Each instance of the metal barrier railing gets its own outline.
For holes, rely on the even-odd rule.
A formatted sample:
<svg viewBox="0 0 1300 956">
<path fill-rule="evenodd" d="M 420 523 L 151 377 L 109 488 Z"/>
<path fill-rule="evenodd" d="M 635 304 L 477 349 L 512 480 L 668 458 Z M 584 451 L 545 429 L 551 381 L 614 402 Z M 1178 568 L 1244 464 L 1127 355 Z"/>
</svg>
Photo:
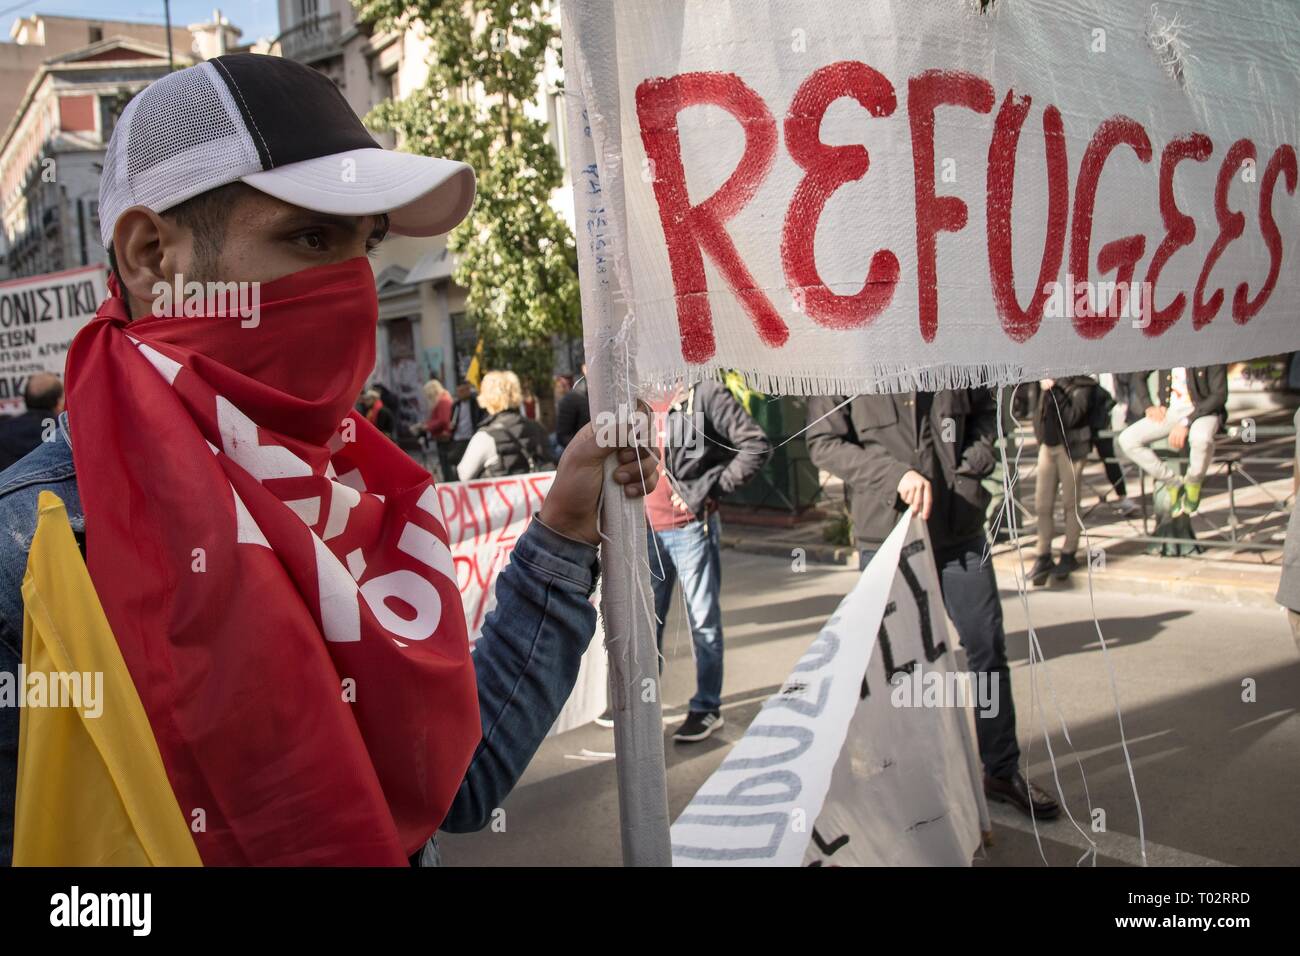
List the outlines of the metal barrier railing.
<svg viewBox="0 0 1300 956">
<path fill-rule="evenodd" d="M 1300 474 L 1300 464 L 1295 453 L 1284 456 L 1251 453 L 1241 450 L 1263 445 L 1261 451 L 1274 450 L 1282 446 L 1267 439 L 1290 438 L 1294 446 L 1296 431 L 1294 425 L 1264 425 L 1252 424 L 1231 423 L 1216 435 L 1211 474 L 1225 478 L 1227 500 L 1227 538 L 1216 528 L 1199 528 L 1195 540 L 1151 534 L 1150 522 L 1153 516 L 1148 506 L 1147 488 L 1149 476 L 1138 467 L 1139 487 L 1138 501 L 1141 509 L 1142 534 L 1113 530 L 1106 525 L 1087 528 L 1089 537 L 1147 544 L 1262 552 L 1279 550 L 1279 542 L 1255 541 L 1243 536 L 1242 515 L 1255 506 L 1242 506 L 1237 501 L 1238 481 L 1243 478 L 1268 499 L 1268 504 L 1255 518 L 1253 532 L 1277 532 L 1276 527 L 1266 525 L 1267 518 L 1275 513 L 1285 513 L 1286 500 L 1277 498 L 1251 473 L 1250 468 L 1291 466 L 1293 479 Z M 1117 456 L 1091 458 L 1104 464 L 1135 465 L 1129 458 Z M 1173 454 L 1163 442 L 1154 446 L 1163 457 L 1180 459 L 1186 456 L 1187 448 Z M 1036 513 L 1017 496 L 1017 508 L 1025 517 L 1025 524 L 1036 520 Z M 1021 441 L 1033 437 L 1032 428 L 1016 428 L 1014 440 Z M 1101 439 L 1116 439 L 1121 431 L 1108 430 L 1098 433 Z M 1013 494 L 1026 479 L 1021 476 L 1013 488 Z M 1035 462 L 1030 458 L 1030 475 Z"/>
<path fill-rule="evenodd" d="M 1260 481 L 1251 469 L 1293 467 L 1293 477 L 1300 472 L 1296 454 L 1278 455 L 1283 437 L 1291 440 L 1293 449 L 1296 435 L 1295 426 L 1232 423 L 1217 434 L 1208 485 L 1212 478 L 1223 478 L 1227 497 L 1227 534 L 1214 527 L 1197 527 L 1195 540 L 1151 534 L 1153 516 L 1147 497 L 1148 476 L 1129 459 L 1122 456 L 1090 456 L 1089 461 L 1131 467 L 1139 476 L 1138 502 L 1141 509 L 1141 533 L 1133 534 L 1131 527 L 1115 528 L 1107 524 L 1089 525 L 1085 518 L 1104 501 L 1104 495 L 1083 514 L 1089 538 L 1149 545 L 1174 545 L 1220 551 L 1265 552 L 1281 549 L 1280 542 L 1251 540 L 1253 534 L 1276 532 L 1279 528 L 1265 523 L 1271 514 L 1285 514 L 1286 498 L 1278 499 L 1264 484 L 1287 476 L 1281 474 Z M 1034 433 L 1031 427 L 1019 426 L 1003 439 L 1008 445 L 1006 462 L 1015 465 L 1017 444 L 1021 451 L 1012 493 L 1020 527 L 1031 533 L 1038 517 L 1023 493 L 1024 484 L 1032 488 L 1036 462 Z M 1261 512 L 1258 505 L 1242 505 L 1237 496 L 1243 479 L 1268 499 Z M 846 505 L 848 496 L 829 495 L 824 480 L 817 499 L 836 509 Z M 1107 430 L 1098 434 L 1101 439 L 1116 439 L 1121 431 Z M 1031 455 L 1024 455 L 1025 446 L 1031 447 Z M 1205 520 L 1208 515 L 1198 512 L 1198 516 Z"/>
</svg>

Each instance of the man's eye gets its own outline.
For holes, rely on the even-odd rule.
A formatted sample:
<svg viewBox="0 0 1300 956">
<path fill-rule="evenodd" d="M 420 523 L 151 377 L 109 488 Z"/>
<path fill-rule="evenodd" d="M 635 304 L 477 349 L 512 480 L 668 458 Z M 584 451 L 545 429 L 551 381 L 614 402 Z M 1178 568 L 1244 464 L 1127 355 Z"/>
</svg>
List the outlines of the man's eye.
<svg viewBox="0 0 1300 956">
<path fill-rule="evenodd" d="M 318 232 L 308 232 L 295 237 L 295 240 L 312 251 L 321 251 L 325 249 L 326 243 L 322 234 Z"/>
</svg>

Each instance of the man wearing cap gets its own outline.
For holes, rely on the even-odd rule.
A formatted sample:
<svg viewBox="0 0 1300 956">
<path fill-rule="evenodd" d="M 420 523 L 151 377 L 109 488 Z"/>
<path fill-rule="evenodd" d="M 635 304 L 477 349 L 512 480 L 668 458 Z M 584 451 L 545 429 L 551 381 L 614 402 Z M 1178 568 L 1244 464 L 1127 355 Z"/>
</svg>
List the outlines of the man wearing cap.
<svg viewBox="0 0 1300 956">
<path fill-rule="evenodd" d="M 596 515 L 606 455 L 588 427 L 579 433 L 560 464 L 553 487 L 497 581 L 497 604 L 471 654 L 438 493 L 431 478 L 350 408 L 374 364 L 377 299 L 367 254 L 390 231 L 417 237 L 443 234 L 464 218 L 474 199 L 474 173 L 464 163 L 383 150 L 373 141 L 331 81 L 308 67 L 279 58 L 233 53 L 154 81 L 125 108 L 107 150 L 100 196 L 102 236 L 112 263 L 111 295 L 69 349 L 66 409 L 51 440 L 0 475 L 0 671 L 18 672 L 24 649 L 24 578 L 42 491 L 57 495 L 148 723 L 180 811 L 205 864 L 399 864 L 436 861 L 435 831 L 480 829 L 518 779 L 570 693 L 596 620 L 589 598 L 598 573 Z M 219 307 L 162 311 L 158 288 L 257 283 L 260 314 L 251 323 Z M 14 846 L 19 712 L 0 706 L 0 861 L 9 862 Z M 656 471 L 648 450 L 619 449 L 615 478 L 632 496 L 654 487 Z M 61 773 L 27 764 L 24 774 Z M 42 522 L 54 499 L 41 497 Z"/>
</svg>

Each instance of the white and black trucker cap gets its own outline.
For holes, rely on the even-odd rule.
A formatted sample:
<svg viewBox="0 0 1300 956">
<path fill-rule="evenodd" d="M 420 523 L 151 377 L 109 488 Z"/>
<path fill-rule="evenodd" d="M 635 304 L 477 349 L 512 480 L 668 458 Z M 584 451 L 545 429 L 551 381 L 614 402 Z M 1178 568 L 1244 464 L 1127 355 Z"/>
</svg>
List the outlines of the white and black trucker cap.
<svg viewBox="0 0 1300 956">
<path fill-rule="evenodd" d="M 205 191 L 237 181 L 294 205 L 321 212 L 355 216 L 388 213 L 392 232 L 413 236 L 432 236 L 448 232 L 468 214 L 475 194 L 475 176 L 470 166 L 457 161 L 386 150 L 375 142 L 332 81 L 311 67 L 279 57 L 241 53 L 221 56 L 159 78 L 133 98 L 123 112 L 108 144 L 100 188 L 101 237 L 106 247 L 111 243 L 115 223 L 123 211 L 136 204 L 161 212 Z"/>
</svg>

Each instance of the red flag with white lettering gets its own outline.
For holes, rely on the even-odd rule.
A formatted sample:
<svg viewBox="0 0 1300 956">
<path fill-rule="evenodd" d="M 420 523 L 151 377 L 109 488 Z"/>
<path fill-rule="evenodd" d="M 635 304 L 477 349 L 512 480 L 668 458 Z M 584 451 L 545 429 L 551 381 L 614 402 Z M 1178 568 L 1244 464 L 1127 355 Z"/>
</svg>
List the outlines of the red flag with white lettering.
<svg viewBox="0 0 1300 956">
<path fill-rule="evenodd" d="M 86 553 L 90 575 L 150 720 L 173 788 L 205 864 L 403 864 L 442 822 L 481 736 L 479 711 L 462 607 L 433 480 L 350 407 L 373 365 L 377 306 L 370 265 L 360 258 L 291 275 L 260 287 L 260 306 L 252 318 L 216 313 L 129 321 L 124 300 L 111 296 L 71 347 L 68 364 L 70 426 L 78 483 L 86 514 Z"/>
</svg>

